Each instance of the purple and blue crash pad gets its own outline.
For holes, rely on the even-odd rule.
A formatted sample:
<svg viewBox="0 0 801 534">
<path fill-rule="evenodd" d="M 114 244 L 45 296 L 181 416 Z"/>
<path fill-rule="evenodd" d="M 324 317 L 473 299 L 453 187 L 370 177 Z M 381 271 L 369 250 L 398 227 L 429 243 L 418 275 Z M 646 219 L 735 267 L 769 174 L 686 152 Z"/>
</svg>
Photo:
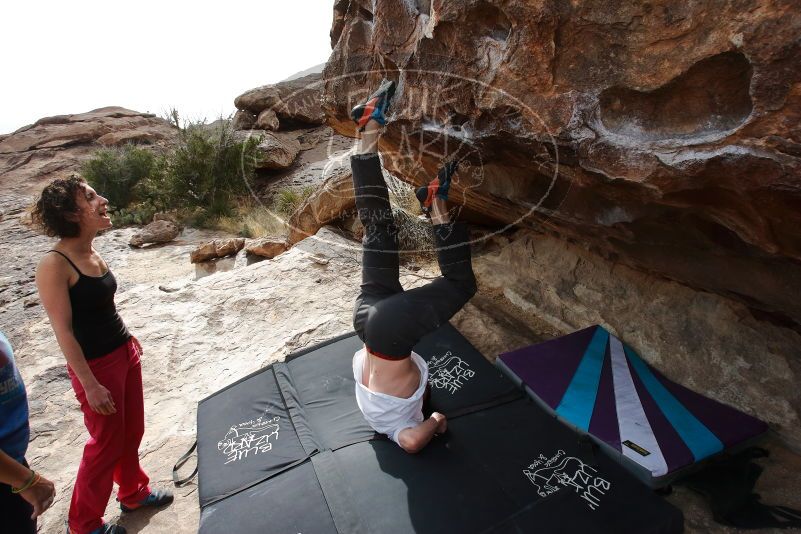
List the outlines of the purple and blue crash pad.
<svg viewBox="0 0 801 534">
<path fill-rule="evenodd" d="M 501 354 L 496 363 L 511 379 L 524 388 L 533 399 L 567 425 L 589 436 L 648 486 L 655 488 L 664 486 L 699 467 L 703 462 L 725 451 L 733 452 L 751 445 L 769 429 L 763 421 L 686 388 L 668 379 L 648 364 L 629 346 L 600 326 L 594 326 L 539 344 Z"/>
<path fill-rule="evenodd" d="M 254 373 L 202 400 L 198 407 L 198 491 L 201 510 L 199 534 L 242 533 L 320 534 L 495 533 L 553 532 L 674 534 L 683 531 L 683 513 L 644 486 L 610 457 L 589 451 L 574 433 L 533 402 L 448 323 L 419 342 L 415 349 L 429 364 L 432 408 L 448 415 L 448 432 L 433 439 L 423 451 L 412 456 L 370 429 L 357 407 L 351 360 L 363 343 L 352 333 L 309 348 Z"/>
</svg>

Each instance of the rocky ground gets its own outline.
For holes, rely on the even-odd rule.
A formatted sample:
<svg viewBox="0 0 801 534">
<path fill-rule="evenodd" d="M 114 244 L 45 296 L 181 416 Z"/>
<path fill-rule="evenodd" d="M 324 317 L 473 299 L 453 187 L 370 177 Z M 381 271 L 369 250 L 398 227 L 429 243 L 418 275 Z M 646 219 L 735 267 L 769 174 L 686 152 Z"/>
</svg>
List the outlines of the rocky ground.
<svg viewBox="0 0 801 534">
<path fill-rule="evenodd" d="M 195 439 L 195 411 L 198 400 L 266 364 L 283 359 L 288 353 L 350 330 L 352 300 L 360 279 L 358 244 L 326 228 L 274 259 L 247 265 L 242 254 L 227 271 L 211 274 L 190 264 L 187 257 L 196 244 L 219 235 L 187 228 L 174 244 L 132 250 L 127 243 L 134 229 L 111 230 L 95 242 L 121 283 L 117 301 L 122 316 L 144 346 L 143 368 L 145 387 L 147 430 L 140 450 L 143 464 L 157 486 L 171 486 L 171 466 Z M 42 517 L 40 533 L 61 532 L 86 432 L 64 368 L 63 359 L 31 284 L 34 263 L 50 246 L 51 240 L 33 235 L 7 203 L 0 236 L 0 252 L 9 259 L 0 286 L 5 301 L 0 308 L 0 328 L 7 332 L 15 348 L 30 395 L 32 438 L 28 456 L 33 466 L 55 481 L 59 495 L 52 509 Z M 482 290 L 452 322 L 487 356 L 555 335 L 555 330 L 540 318 L 520 316 L 487 281 L 488 272 L 508 245 L 498 241 L 476 246 L 476 268 Z M 107 520 L 119 520 L 133 533 L 196 532 L 198 509 L 194 483 L 176 490 L 177 502 L 162 512 L 121 516 L 113 501 L 108 505 Z M 758 488 L 765 501 L 801 506 L 797 492 L 801 463 L 796 456 L 771 441 L 772 457 L 762 462 L 767 468 Z M 688 532 L 733 532 L 715 525 L 703 501 L 681 488 L 669 498 L 686 512 Z M 436 274 L 431 265 L 403 270 L 403 283 L 409 288 Z"/>
<path fill-rule="evenodd" d="M 801 508 L 801 474 L 799 410 L 801 396 L 794 377 L 801 373 L 801 337 L 797 331 L 762 317 L 739 301 L 637 270 L 578 241 L 527 229 L 497 233 L 476 225 L 473 251 L 479 292 L 452 322 L 486 357 L 598 323 L 619 335 L 668 376 L 703 393 L 767 419 L 774 431 L 767 443 L 772 457 L 759 461 L 766 469 L 756 488 L 764 502 Z M 351 304 L 359 283 L 359 244 L 328 226 L 274 259 L 251 263 L 242 251 L 235 257 L 193 265 L 189 253 L 207 240 L 234 236 L 187 228 L 172 243 L 136 249 L 127 246 L 135 228 L 114 229 L 96 239 L 96 246 L 114 271 L 119 283 L 118 306 L 125 321 L 142 342 L 147 428 L 141 449 L 142 462 L 156 485 L 171 486 L 171 466 L 195 439 L 195 408 L 200 399 L 245 375 L 292 352 L 351 329 Z M 77 168 L 96 148 L 131 140 L 167 144 L 174 132 L 160 119 L 119 108 L 106 108 L 85 114 L 47 118 L 0 140 L 0 326 L 14 345 L 30 395 L 32 440 L 28 456 L 34 467 L 56 482 L 58 497 L 52 509 L 42 517 L 40 533 L 62 533 L 71 490 L 86 434 L 58 347 L 36 294 L 33 277 L 36 262 L 54 243 L 24 225 L 26 205 L 45 179 Z M 243 135 L 253 127 L 263 136 L 262 193 L 289 187 L 321 186 L 298 213 L 301 229 L 314 234 L 321 220 L 332 221 L 352 204 L 346 193 L 349 177 L 345 152 L 352 141 L 332 134 L 302 88 L 306 81 L 279 87 L 266 86 L 249 91 L 237 99 L 237 120 Z M 106 518 L 120 521 L 133 533 L 196 532 L 198 507 L 194 483 L 176 491 L 176 504 L 157 514 L 145 512 L 120 518 L 112 500 Z M 682 487 L 668 498 L 685 512 L 687 532 L 735 532 L 715 524 L 705 502 Z M 417 257 L 405 264 L 402 274 L 405 287 L 422 284 L 437 274 L 436 268 Z"/>
<path fill-rule="evenodd" d="M 21 128 L 10 134 L 0 135 L 0 187 L 5 191 L 33 193 L 41 181 L 62 176 L 78 169 L 82 163 L 90 158 L 95 150 L 132 143 L 161 147 L 167 146 L 175 140 L 178 131 L 165 120 L 148 113 L 143 113 L 113 106 L 98 109 L 83 113 L 42 118 L 33 124 Z"/>
</svg>

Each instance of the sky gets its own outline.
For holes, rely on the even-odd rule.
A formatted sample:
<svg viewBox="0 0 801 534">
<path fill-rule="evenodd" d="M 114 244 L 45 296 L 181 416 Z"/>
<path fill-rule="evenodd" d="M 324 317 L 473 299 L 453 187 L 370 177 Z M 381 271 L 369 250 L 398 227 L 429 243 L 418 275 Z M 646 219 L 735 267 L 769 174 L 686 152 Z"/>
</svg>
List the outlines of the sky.
<svg viewBox="0 0 801 534">
<path fill-rule="evenodd" d="M 137 0 L 128 2 L 85 0 L 3 0 L 0 4 L 0 49 L 2 53 L 2 70 L 0 76 L 0 133 L 8 133 L 46 116 L 84 112 L 110 105 L 163 115 L 173 107 L 185 118 L 214 120 L 234 112 L 233 99 L 250 88 L 276 82 L 327 60 L 331 51 L 329 33 L 333 10 L 333 0 L 236 0 L 218 1 Z"/>
</svg>

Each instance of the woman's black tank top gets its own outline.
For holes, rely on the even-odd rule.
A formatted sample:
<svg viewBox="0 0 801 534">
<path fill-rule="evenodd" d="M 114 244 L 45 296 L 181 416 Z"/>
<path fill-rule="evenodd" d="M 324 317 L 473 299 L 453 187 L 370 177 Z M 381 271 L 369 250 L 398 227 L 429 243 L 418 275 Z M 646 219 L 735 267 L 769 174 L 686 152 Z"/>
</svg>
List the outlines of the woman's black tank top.
<svg viewBox="0 0 801 534">
<path fill-rule="evenodd" d="M 51 250 L 64 257 L 79 274 L 79 278 L 76 284 L 69 288 L 69 294 L 72 312 L 72 326 L 74 335 L 82 349 L 86 360 L 96 359 L 107 354 L 128 341 L 131 336 L 116 309 L 114 298 L 117 287 L 116 280 L 110 270 L 100 277 L 96 277 L 84 275 L 66 255 L 56 250 Z"/>
</svg>

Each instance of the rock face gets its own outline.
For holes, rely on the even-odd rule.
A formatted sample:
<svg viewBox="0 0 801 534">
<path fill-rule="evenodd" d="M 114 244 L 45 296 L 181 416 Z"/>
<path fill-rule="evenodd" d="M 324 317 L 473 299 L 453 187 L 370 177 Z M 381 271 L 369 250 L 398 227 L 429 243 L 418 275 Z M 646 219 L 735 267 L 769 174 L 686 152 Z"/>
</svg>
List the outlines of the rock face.
<svg viewBox="0 0 801 534">
<path fill-rule="evenodd" d="M 262 111 L 258 116 L 255 124 L 255 128 L 264 130 L 275 131 L 279 129 L 279 120 L 274 110 L 268 108 Z"/>
<path fill-rule="evenodd" d="M 214 240 L 201 245 L 190 253 L 190 259 L 191 263 L 198 263 L 207 261 L 212 259 L 221 258 L 228 256 L 235 255 L 244 248 L 245 242 L 245 238 L 232 238 L 234 239 Z"/>
<path fill-rule="evenodd" d="M 292 245 L 309 236 L 315 235 L 320 228 L 340 217 L 345 212 L 355 207 L 352 175 L 343 168 L 339 168 L 336 172 L 325 181 L 315 192 L 311 194 L 297 210 L 293 213 L 288 222 L 289 230 L 288 243 Z"/>
<path fill-rule="evenodd" d="M 176 138 L 177 131 L 168 122 L 151 114 L 137 112 L 118 107 L 107 107 L 80 114 L 47 117 L 6 136 L 0 136 L 0 172 L 4 186 L 17 188 L 29 193 L 35 190 L 38 183 L 79 169 L 82 162 L 89 158 L 95 150 L 104 146 L 117 146 L 127 143 L 150 144 L 167 144 Z"/>
<path fill-rule="evenodd" d="M 285 238 L 278 237 L 268 237 L 264 238 L 260 238 L 252 241 L 245 247 L 246 252 L 249 254 L 271 259 L 279 255 L 288 250 L 289 246 Z"/>
<path fill-rule="evenodd" d="M 280 361 L 289 353 L 352 330 L 352 301 L 358 291 L 360 275 L 359 247 L 324 227 L 315 238 L 308 238 L 275 259 L 193 280 L 181 258 L 189 249 L 186 243 L 161 248 L 133 249 L 126 246 L 131 229 L 113 230 L 97 239 L 95 245 L 114 270 L 120 284 L 116 302 L 121 315 L 145 348 L 142 363 L 145 398 L 146 430 L 140 450 L 143 467 L 157 486 L 169 485 L 173 462 L 194 442 L 197 401 L 271 362 Z M 55 482 L 57 497 L 52 509 L 39 518 L 40 533 L 61 534 L 86 433 L 57 344 L 41 305 L 23 310 L 21 302 L 13 304 L 12 314 L 0 317 L 0 324 L 13 326 L 10 336 L 30 396 L 32 441 L 27 455 L 33 467 Z M 588 253 L 549 238 L 555 249 L 526 232 L 507 238 L 492 239 L 475 247 L 475 267 L 482 289 L 452 321 L 466 337 L 489 357 L 555 334 L 559 329 L 541 330 L 533 313 L 521 314 L 519 310 L 504 311 L 497 303 L 495 288 L 484 283 L 497 278 L 514 285 L 515 291 L 537 291 L 524 274 L 513 270 L 548 267 L 555 254 L 570 256 L 559 269 Z M 157 514 L 120 514 L 118 504 L 111 498 L 104 518 L 143 534 L 163 533 L 188 534 L 197 531 L 198 511 L 196 485 L 176 489 L 176 503 Z M 799 460 L 773 443 L 758 490 L 765 502 L 801 507 Z M 689 533 L 733 533 L 713 523 L 708 508 L 681 487 L 670 497 L 687 515 Z M 9 237 L 36 243 L 37 251 L 46 250 L 47 239 L 27 236 L 23 228 L 4 226 L 0 246 L 17 251 Z M 576 270 L 594 290 L 607 277 L 610 266 L 602 264 Z M 436 268 L 416 274 L 401 268 L 403 287 L 418 286 L 437 274 Z M 12 272 L 31 270 L 29 250 L 12 259 Z M 663 282 L 652 295 L 669 300 L 676 283 Z M 639 337 L 634 346 L 649 358 L 655 357 Z M 547 249 L 533 259 L 531 246 Z M 687 305 L 683 296 L 670 304 Z M 706 379 L 697 376 L 694 385 L 698 386 Z M 775 366 L 772 356 L 765 363 Z M 719 398 L 729 398 L 730 389 Z M 644 283 L 649 279 L 638 273 Z"/>
<path fill-rule="evenodd" d="M 581 247 L 553 237 L 527 230 L 520 230 L 510 236 L 491 236 L 478 243 L 474 269 L 482 294 L 498 296 L 519 310 L 520 314 L 545 322 L 552 332 L 567 333 L 599 323 L 612 330 L 670 378 L 694 390 L 741 409 L 766 421 L 794 448 L 801 449 L 801 393 L 795 385 L 801 375 L 801 334 L 755 319 L 744 305 L 721 296 L 697 291 L 672 281 L 661 279 L 604 259 Z"/>
<path fill-rule="evenodd" d="M 155 220 L 140 230 L 131 237 L 129 244 L 134 247 L 142 247 L 148 244 L 158 244 L 170 242 L 176 238 L 180 233 L 180 227 L 174 221 L 161 219 L 163 220 Z"/>
<path fill-rule="evenodd" d="M 135 229 L 113 229 L 94 240 L 97 249 L 112 268 L 120 286 L 115 300 L 120 314 L 145 348 L 142 363 L 145 398 L 146 432 L 139 451 L 143 466 L 156 486 L 169 486 L 172 466 L 194 441 L 197 401 L 269 363 L 281 360 L 289 353 L 352 330 L 352 305 L 360 284 L 359 246 L 325 227 L 274 259 L 199 278 L 185 257 L 197 244 L 226 236 L 188 227 L 172 246 L 135 249 L 126 245 Z M 613 327 L 653 363 L 684 362 L 689 370 L 675 369 L 667 373 L 723 400 L 740 402 L 749 410 L 775 409 L 770 421 L 789 436 L 796 436 L 797 368 L 791 357 L 801 343 L 785 329 L 770 327 L 752 318 L 742 305 L 605 261 L 581 247 L 527 231 L 481 239 L 482 233 L 474 231 L 474 268 L 479 280 L 479 292 L 451 322 L 490 359 L 499 353 L 558 335 L 562 330 L 597 322 Z M 29 394 L 32 439 L 27 456 L 33 468 L 55 482 L 57 494 L 53 507 L 39 518 L 40 533 L 61 534 L 86 433 L 65 369 L 64 361 L 43 308 L 37 304 L 33 277 L 36 259 L 53 246 L 53 240 L 32 233 L 21 221 L 28 200 L 0 183 L 0 255 L 5 269 L 0 273 L 0 327 L 12 342 Z M 130 532 L 188 534 L 198 531 L 197 487 L 191 484 L 176 490 L 176 503 L 156 514 L 122 514 L 111 498 L 104 519 L 125 525 Z M 801 461 L 773 440 L 757 490 L 766 502 L 801 508 Z M 688 534 L 734 532 L 714 524 L 707 506 L 683 487 L 668 498 L 685 512 Z M 417 273 L 401 267 L 401 281 L 405 289 L 421 285 L 439 274 L 435 266 L 425 266 Z M 645 331 L 628 326 L 641 321 L 640 313 L 655 326 Z M 740 356 L 733 367 L 728 361 L 731 351 Z M 786 386 L 785 397 L 768 398 Z M 747 375 L 766 378 L 762 384 Z"/>
<path fill-rule="evenodd" d="M 294 161 L 301 149 L 300 142 L 291 137 L 275 135 L 265 131 L 258 132 L 262 139 L 257 148 L 259 154 L 257 162 L 257 168 L 262 169 L 283 169 L 289 167 Z"/>
<path fill-rule="evenodd" d="M 642 3 L 504 1 L 469 0 L 464 2 L 387 0 L 336 1 L 332 34 L 333 53 L 325 70 L 323 99 L 330 125 L 343 134 L 354 134 L 347 112 L 385 75 L 400 83 L 382 145 L 386 165 L 409 182 L 420 184 L 429 179 L 444 154 L 464 160 L 462 170 L 451 191 L 472 219 L 537 228 L 581 243 L 606 258 L 742 302 L 756 317 L 799 328 L 801 321 L 801 141 L 801 13 L 791 1 L 722 0 L 711 3 L 689 3 L 670 0 Z"/>
<path fill-rule="evenodd" d="M 235 105 L 238 110 L 257 116 L 262 120 L 261 115 L 266 111 L 273 111 L 268 116 L 271 124 L 275 123 L 275 128 L 258 127 L 273 130 L 278 130 L 278 122 L 285 126 L 322 125 L 325 119 L 321 104 L 321 92 L 322 86 L 320 73 L 313 73 L 302 77 L 252 89 L 235 98 Z M 242 124 L 248 122 L 244 119 Z"/>
<path fill-rule="evenodd" d="M 232 126 L 234 130 L 248 130 L 254 128 L 257 117 L 253 113 L 246 111 L 238 110 L 234 115 L 232 122 Z"/>
</svg>

